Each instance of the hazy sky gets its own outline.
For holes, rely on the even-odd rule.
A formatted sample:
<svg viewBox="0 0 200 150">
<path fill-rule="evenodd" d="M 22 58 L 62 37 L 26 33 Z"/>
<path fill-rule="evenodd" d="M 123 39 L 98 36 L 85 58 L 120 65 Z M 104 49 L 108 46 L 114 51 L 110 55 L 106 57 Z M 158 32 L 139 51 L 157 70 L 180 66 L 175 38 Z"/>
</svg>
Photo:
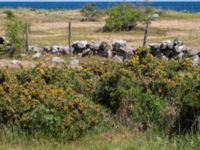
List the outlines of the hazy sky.
<svg viewBox="0 0 200 150">
<path fill-rule="evenodd" d="M 94 2 L 101 1 L 108 1 L 109 2 L 114 1 L 112 2 L 117 1 L 134 1 L 138 2 L 141 1 L 145 1 L 143 0 L 0 0 L 0 2 L 4 1 L 2 2 L 15 1 L 21 1 L 25 2 L 32 1 L 42 1 L 40 2 L 49 1 L 90 1 Z M 189 1 L 187 2 L 191 1 L 195 1 L 200 2 L 200 0 L 148 0 L 151 1 Z"/>
</svg>

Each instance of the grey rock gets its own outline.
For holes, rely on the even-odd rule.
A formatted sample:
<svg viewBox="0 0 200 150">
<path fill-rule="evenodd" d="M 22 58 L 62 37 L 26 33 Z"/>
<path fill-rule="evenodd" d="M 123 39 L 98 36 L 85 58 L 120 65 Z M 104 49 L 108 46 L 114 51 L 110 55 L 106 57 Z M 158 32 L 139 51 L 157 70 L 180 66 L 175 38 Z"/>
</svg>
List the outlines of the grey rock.
<svg viewBox="0 0 200 150">
<path fill-rule="evenodd" d="M 173 49 L 173 47 L 174 43 L 170 40 L 165 40 L 167 41 L 162 41 L 160 48 L 163 49 Z"/>
<path fill-rule="evenodd" d="M 200 58 L 200 52 L 199 52 L 197 54 Z"/>
<path fill-rule="evenodd" d="M 113 47 L 118 46 L 125 47 L 127 43 L 126 41 L 122 40 L 113 40 L 112 45 Z"/>
<path fill-rule="evenodd" d="M 116 55 L 113 57 L 113 61 L 117 63 L 123 63 L 123 57 L 121 56 Z"/>
<path fill-rule="evenodd" d="M 39 52 L 36 53 L 31 57 L 35 59 L 38 58 L 39 58 L 43 55 Z"/>
<path fill-rule="evenodd" d="M 192 60 L 193 64 L 193 66 L 200 66 L 200 57 L 198 55 L 194 55 L 196 56 L 193 56 Z"/>
<path fill-rule="evenodd" d="M 12 60 L 10 63 L 14 65 L 19 64 L 19 61 L 17 60 Z"/>
<path fill-rule="evenodd" d="M 186 49 L 187 48 L 183 45 L 180 46 L 178 45 L 174 47 L 175 52 L 177 53 L 181 53 L 185 51 Z"/>
<path fill-rule="evenodd" d="M 184 45 L 184 43 L 180 38 L 176 38 L 174 41 L 174 46 L 180 46 Z"/>
<path fill-rule="evenodd" d="M 0 45 L 3 44 L 4 44 L 5 39 L 4 38 L 0 36 Z"/>
<path fill-rule="evenodd" d="M 63 47 L 63 50 L 64 54 L 68 54 L 69 56 L 70 52 L 69 46 L 65 46 L 67 47 Z M 71 46 L 71 50 L 73 53 L 73 48 Z"/>
<path fill-rule="evenodd" d="M 195 50 L 191 48 L 186 48 L 184 52 L 190 55 L 190 56 L 194 56 L 198 54 L 198 50 Z"/>
<path fill-rule="evenodd" d="M 98 43 L 91 42 L 86 45 L 87 50 L 88 48 L 93 51 L 93 54 L 97 54 L 100 46 L 100 44 Z"/>
<path fill-rule="evenodd" d="M 65 60 L 59 57 L 53 57 L 52 60 L 52 62 L 59 63 L 63 63 L 64 61 Z"/>
<path fill-rule="evenodd" d="M 43 50 L 44 52 L 48 52 L 47 53 L 51 51 L 51 47 L 44 47 Z"/>
<path fill-rule="evenodd" d="M 61 48 L 60 45 L 53 45 L 51 49 L 51 52 L 55 54 L 56 53 L 60 53 L 61 52 Z"/>
<path fill-rule="evenodd" d="M 81 54 L 81 58 L 82 57 L 89 55 L 93 55 L 93 51 L 89 48 L 85 49 Z"/>
<path fill-rule="evenodd" d="M 110 45 L 106 42 L 104 41 L 100 43 L 99 48 L 97 54 L 101 56 L 106 57 L 108 56 L 108 50 L 110 49 Z"/>
<path fill-rule="evenodd" d="M 73 65 L 71 66 L 75 65 L 79 65 L 80 62 L 79 59 L 75 58 L 72 58 L 70 62 L 70 65 Z"/>
<path fill-rule="evenodd" d="M 73 53 L 81 53 L 85 48 L 86 50 L 86 45 L 89 43 L 86 41 L 75 41 L 72 45 L 73 49 Z"/>
<path fill-rule="evenodd" d="M 41 53 L 43 49 L 37 46 L 29 46 L 29 51 L 33 51 L 35 53 Z"/>
</svg>

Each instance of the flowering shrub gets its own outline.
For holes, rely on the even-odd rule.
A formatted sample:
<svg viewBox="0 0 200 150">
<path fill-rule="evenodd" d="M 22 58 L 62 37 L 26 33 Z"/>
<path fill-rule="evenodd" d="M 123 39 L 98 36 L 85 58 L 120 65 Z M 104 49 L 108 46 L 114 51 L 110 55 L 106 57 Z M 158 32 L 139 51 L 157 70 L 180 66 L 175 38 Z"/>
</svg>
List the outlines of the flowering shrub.
<svg viewBox="0 0 200 150">
<path fill-rule="evenodd" d="M 18 126 L 23 129 L 31 133 L 38 131 L 42 131 L 45 133 L 50 134 L 56 137 L 60 137 L 72 139 L 76 138 L 84 134 L 88 130 L 98 125 L 102 120 L 102 115 L 103 111 L 100 111 L 100 106 L 94 103 L 90 100 L 82 95 L 77 93 L 74 89 L 69 86 L 65 86 L 65 83 L 63 86 L 59 85 L 59 78 L 53 76 L 59 72 L 59 70 L 50 69 L 50 68 L 45 69 L 39 66 L 36 67 L 36 68 L 25 71 L 26 70 L 21 71 L 19 74 L 12 76 L 7 69 L 1 70 L 0 75 L 0 114 L 1 125 L 7 125 L 9 124 Z M 48 70 L 49 70 L 49 74 L 43 74 Z M 61 82 L 65 80 L 62 78 Z"/>
<path fill-rule="evenodd" d="M 82 63 L 82 70 L 74 70 L 67 67 L 60 68 L 38 65 L 31 69 L 26 70 L 22 69 L 16 72 L 9 71 L 8 69 L 0 69 L 0 125 L 14 125 L 18 126 L 24 130 L 33 133 L 39 131 L 58 137 L 70 139 L 74 139 L 84 134 L 90 129 L 95 127 L 104 122 L 104 113 L 110 113 L 112 117 L 124 124 L 130 126 L 137 124 L 142 125 L 143 129 L 154 126 L 163 129 L 168 134 L 185 131 L 192 129 L 197 129 L 198 125 L 198 118 L 200 115 L 200 105 L 199 101 L 200 93 L 200 68 L 194 67 L 189 59 L 185 58 L 181 61 L 173 59 L 167 61 L 153 57 L 147 50 L 144 49 L 137 52 L 137 54 L 124 64 L 116 64 L 110 61 L 105 62 L 96 60 Z"/>
</svg>

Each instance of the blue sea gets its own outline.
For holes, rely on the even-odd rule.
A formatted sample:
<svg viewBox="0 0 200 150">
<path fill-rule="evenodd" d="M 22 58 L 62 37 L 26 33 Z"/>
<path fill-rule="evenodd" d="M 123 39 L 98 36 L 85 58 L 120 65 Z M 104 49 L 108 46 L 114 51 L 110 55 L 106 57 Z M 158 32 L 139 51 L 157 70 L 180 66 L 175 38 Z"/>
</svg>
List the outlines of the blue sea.
<svg viewBox="0 0 200 150">
<path fill-rule="evenodd" d="M 83 7 L 87 2 L 0 2 L 0 8 L 24 8 L 51 9 L 79 9 Z M 135 2 L 125 2 L 131 5 L 134 5 L 138 7 L 142 6 L 146 6 L 155 8 L 159 9 L 170 10 L 182 11 L 189 12 L 200 12 L 200 2 L 153 2 L 149 3 Z M 121 2 L 95 2 L 96 6 L 100 9 L 105 9 L 111 7 L 120 3 Z"/>
</svg>

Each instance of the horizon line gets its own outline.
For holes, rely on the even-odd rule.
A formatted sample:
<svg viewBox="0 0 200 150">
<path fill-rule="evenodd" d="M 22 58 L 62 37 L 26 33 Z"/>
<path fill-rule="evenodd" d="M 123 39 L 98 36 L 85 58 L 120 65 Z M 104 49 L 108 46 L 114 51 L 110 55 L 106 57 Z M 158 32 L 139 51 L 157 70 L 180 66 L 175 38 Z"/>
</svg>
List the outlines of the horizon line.
<svg viewBox="0 0 200 150">
<path fill-rule="evenodd" d="M 199 0 L 95 0 L 97 1 L 91 0 L 57 0 L 59 1 L 53 0 L 0 0 L 0 2 L 95 2 L 93 3 L 98 2 L 200 2 Z"/>
</svg>

